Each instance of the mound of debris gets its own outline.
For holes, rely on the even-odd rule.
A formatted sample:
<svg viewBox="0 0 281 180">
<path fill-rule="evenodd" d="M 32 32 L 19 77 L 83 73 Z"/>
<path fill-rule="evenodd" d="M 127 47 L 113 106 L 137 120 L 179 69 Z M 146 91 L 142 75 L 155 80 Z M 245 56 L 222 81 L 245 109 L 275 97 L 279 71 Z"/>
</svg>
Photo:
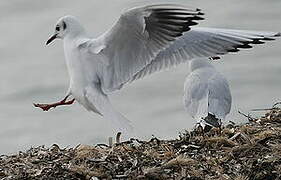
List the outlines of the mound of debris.
<svg viewBox="0 0 281 180">
<path fill-rule="evenodd" d="M 142 141 L 137 139 L 133 139 L 125 142 L 118 142 L 113 145 L 99 144 L 95 146 L 85 145 L 80 145 L 74 148 L 61 149 L 57 144 L 49 148 L 42 146 L 30 149 L 25 152 L 20 152 L 16 155 L 4 155 L 0 156 L 0 179 L 112 179 L 188 179 L 192 180 L 217 179 L 221 179 L 225 180 L 230 179 L 242 180 L 253 179 L 281 179 L 281 109 L 277 108 L 273 108 L 261 118 L 253 118 L 249 117 L 249 123 L 241 125 L 228 125 L 221 130 L 213 128 L 210 132 L 203 134 L 195 132 L 186 132 L 181 134 L 178 139 L 172 140 L 160 140 L 155 137 L 148 141 Z M 116 137 L 118 141 L 120 137 Z"/>
</svg>

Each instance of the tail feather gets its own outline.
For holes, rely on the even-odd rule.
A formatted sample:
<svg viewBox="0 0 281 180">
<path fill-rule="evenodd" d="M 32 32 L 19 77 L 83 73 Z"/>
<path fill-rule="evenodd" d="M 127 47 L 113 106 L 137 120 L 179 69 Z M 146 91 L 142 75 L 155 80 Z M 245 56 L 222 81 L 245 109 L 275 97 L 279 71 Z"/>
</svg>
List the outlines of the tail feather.
<svg viewBox="0 0 281 180">
<path fill-rule="evenodd" d="M 208 113 L 208 114 L 204 119 L 203 116 L 200 120 L 199 118 L 197 125 L 195 126 L 198 127 L 198 125 L 202 127 L 204 132 L 208 132 L 214 127 L 220 127 L 221 125 L 221 120 L 219 119 L 214 115 L 210 113 Z"/>
<path fill-rule="evenodd" d="M 115 129 L 119 132 L 121 132 L 123 137 L 132 137 L 134 132 L 134 129 L 132 125 L 131 121 L 130 121 L 120 113 L 118 112 L 111 106 L 112 107 L 108 109 L 106 113 L 105 111 L 104 114 L 103 114 L 105 118 L 111 121 Z"/>
<path fill-rule="evenodd" d="M 204 118 L 204 120 L 206 123 L 207 124 L 213 127 L 220 127 L 221 123 L 221 120 L 217 118 L 216 117 L 216 116 L 210 113 L 208 113 L 208 116 Z"/>
<path fill-rule="evenodd" d="M 111 122 L 112 122 L 113 128 L 119 132 L 120 132 L 126 137 L 132 137 L 134 134 L 134 130 L 132 125 L 130 121 L 123 116 L 122 114 L 115 110 L 111 103 L 110 102 L 108 96 L 102 92 L 100 88 L 96 86 L 90 86 L 86 88 L 85 95 L 87 103 L 88 108 L 86 109 L 90 109 L 95 112 L 98 111 L 103 117 Z"/>
</svg>

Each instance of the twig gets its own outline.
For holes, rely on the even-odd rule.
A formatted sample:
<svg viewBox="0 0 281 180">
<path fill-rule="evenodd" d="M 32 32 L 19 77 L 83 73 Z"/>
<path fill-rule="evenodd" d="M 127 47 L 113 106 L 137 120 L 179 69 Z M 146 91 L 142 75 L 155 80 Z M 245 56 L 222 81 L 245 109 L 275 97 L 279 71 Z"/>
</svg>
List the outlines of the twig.
<svg viewBox="0 0 281 180">
<path fill-rule="evenodd" d="M 266 111 L 275 109 L 274 106 L 273 108 L 269 108 L 259 109 L 253 109 L 250 111 Z"/>
<path fill-rule="evenodd" d="M 272 107 L 272 108 L 276 108 L 274 107 L 281 104 L 281 102 L 279 102 L 275 103 Z"/>
<path fill-rule="evenodd" d="M 104 147 L 108 148 L 109 146 L 106 144 L 105 144 L 99 143 L 101 144 L 98 144 L 94 147 Z"/>
<path fill-rule="evenodd" d="M 240 111 L 237 112 L 247 118 L 250 122 L 254 122 L 256 119 L 251 117 L 250 114 L 246 115 L 246 114 Z"/>
</svg>

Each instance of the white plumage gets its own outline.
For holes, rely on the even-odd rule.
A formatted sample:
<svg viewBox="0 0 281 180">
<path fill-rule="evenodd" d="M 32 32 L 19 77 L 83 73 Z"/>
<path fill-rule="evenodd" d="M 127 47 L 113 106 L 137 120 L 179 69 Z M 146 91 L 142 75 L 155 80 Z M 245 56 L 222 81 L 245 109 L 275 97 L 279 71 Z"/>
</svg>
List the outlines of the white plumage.
<svg viewBox="0 0 281 180">
<path fill-rule="evenodd" d="M 203 20 L 203 13 L 198 9 L 194 9 L 179 5 L 162 4 L 158 5 L 153 5 L 131 9 L 122 14 L 119 19 L 112 28 L 96 39 L 91 39 L 77 19 L 71 16 L 62 17 L 57 23 L 55 34 L 49 39 L 48 43 L 57 38 L 63 39 L 66 61 L 70 78 L 70 84 L 67 96 L 71 95 L 81 104 L 87 109 L 103 115 L 107 119 L 112 120 L 121 131 L 130 131 L 132 128 L 128 120 L 113 108 L 109 100 L 107 95 L 112 92 L 121 88 L 125 84 L 157 71 L 200 57 L 211 57 L 224 54 L 238 50 L 238 48 L 248 48 L 250 44 L 262 43 L 262 40 L 269 40 L 281 34 L 275 33 L 227 30 L 221 29 L 199 28 L 191 29 L 191 26 L 198 24 L 195 21 Z M 45 110 L 58 105 L 52 106 L 36 104 L 37 107 L 45 108 Z"/>
<path fill-rule="evenodd" d="M 220 121 L 224 120 L 226 116 L 230 112 L 231 108 L 231 103 L 232 99 L 230 89 L 227 81 L 214 67 L 205 59 L 198 59 L 190 61 L 189 67 L 190 73 L 187 77 L 184 86 L 184 104 L 186 111 L 204 127 L 204 123 L 217 127 L 220 125 Z M 214 116 L 214 118 L 211 118 L 210 114 Z"/>
</svg>

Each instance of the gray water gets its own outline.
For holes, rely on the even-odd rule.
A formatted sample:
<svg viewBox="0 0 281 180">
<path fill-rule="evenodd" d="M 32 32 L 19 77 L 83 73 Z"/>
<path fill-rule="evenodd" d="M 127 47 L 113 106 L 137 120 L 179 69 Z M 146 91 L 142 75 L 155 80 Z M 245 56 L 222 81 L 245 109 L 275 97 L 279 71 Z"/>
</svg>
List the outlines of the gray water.
<svg viewBox="0 0 281 180">
<path fill-rule="evenodd" d="M 55 142 L 64 147 L 79 144 L 91 144 L 99 142 L 106 142 L 108 136 L 112 135 L 108 122 L 96 115 L 88 112 L 78 104 L 67 107 L 60 107 L 47 112 L 43 112 L 33 107 L 32 102 L 54 102 L 63 98 L 68 87 L 68 76 L 65 64 L 62 43 L 58 40 L 47 48 L 44 43 L 54 30 L 54 25 L 59 17 L 69 14 L 77 16 L 93 36 L 97 36 L 112 26 L 123 10 L 138 5 L 162 1 L 102 0 L 79 1 L 73 0 L 51 0 L 47 1 L 39 0 L 1 0 L 0 5 L 0 102 L 0 153 L 11 153 L 31 147 L 44 144 L 48 146 Z M 172 138 L 177 136 L 179 131 L 190 128 L 194 122 L 184 111 L 182 104 L 182 93 L 184 79 L 188 72 L 185 64 L 177 68 L 155 74 L 133 83 L 120 91 L 112 95 L 112 100 L 115 107 L 134 123 L 138 137 L 149 139 L 152 134 L 161 138 Z M 281 63 L 280 53 L 281 40 L 273 42 L 237 54 L 225 56 L 223 60 L 214 64 L 228 79 L 231 87 L 233 98 L 233 109 L 227 120 L 241 122 L 244 118 L 236 112 L 240 110 L 246 112 L 254 108 L 270 107 L 274 103 L 281 99 L 281 82 L 280 77 Z M 183 3 L 192 6 L 202 8 L 206 14 L 206 20 L 199 25 L 203 26 L 255 30 L 281 31 L 281 0 L 218 0 L 214 1 L 200 0 L 174 0 L 169 2 Z"/>
</svg>

